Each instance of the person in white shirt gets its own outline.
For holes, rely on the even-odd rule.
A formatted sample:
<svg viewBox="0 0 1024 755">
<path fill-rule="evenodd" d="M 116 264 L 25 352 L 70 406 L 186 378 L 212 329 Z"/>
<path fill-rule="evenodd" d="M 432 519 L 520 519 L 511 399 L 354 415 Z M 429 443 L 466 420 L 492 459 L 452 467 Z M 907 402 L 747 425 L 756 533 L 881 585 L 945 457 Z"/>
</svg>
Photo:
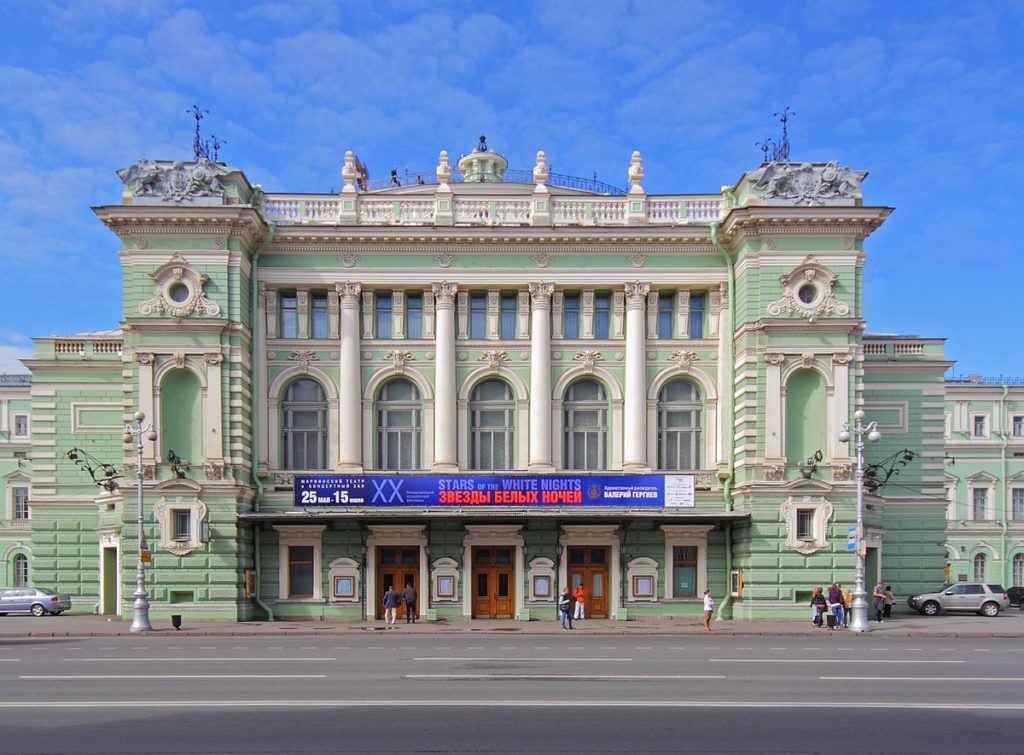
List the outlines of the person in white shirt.
<svg viewBox="0 0 1024 755">
<path fill-rule="evenodd" d="M 713 598 L 710 593 L 710 590 L 705 590 L 703 595 L 704 605 L 704 631 L 711 631 L 711 621 L 715 603 Z"/>
</svg>

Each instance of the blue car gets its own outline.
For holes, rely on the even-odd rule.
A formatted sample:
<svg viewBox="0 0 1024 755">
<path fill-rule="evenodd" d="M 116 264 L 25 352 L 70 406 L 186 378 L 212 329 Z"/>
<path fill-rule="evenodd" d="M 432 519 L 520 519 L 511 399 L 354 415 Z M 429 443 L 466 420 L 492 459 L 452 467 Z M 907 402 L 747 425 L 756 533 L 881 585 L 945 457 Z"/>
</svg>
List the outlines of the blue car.
<svg viewBox="0 0 1024 755">
<path fill-rule="evenodd" d="M 49 614 L 57 615 L 71 608 L 71 600 L 69 596 L 41 588 L 27 587 L 18 588 L 0 588 L 0 617 L 9 613 L 27 612 L 37 617 Z"/>
</svg>

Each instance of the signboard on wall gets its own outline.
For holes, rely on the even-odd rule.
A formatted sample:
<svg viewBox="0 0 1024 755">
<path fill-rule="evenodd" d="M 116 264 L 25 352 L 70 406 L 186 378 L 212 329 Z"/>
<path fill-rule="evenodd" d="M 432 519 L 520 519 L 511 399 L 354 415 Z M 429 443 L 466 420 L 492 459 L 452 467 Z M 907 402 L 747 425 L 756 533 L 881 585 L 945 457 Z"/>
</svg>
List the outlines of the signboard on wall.
<svg viewBox="0 0 1024 755">
<path fill-rule="evenodd" d="M 321 506 L 393 507 L 400 506 L 434 507 L 513 506 L 521 507 L 596 506 L 640 507 L 693 507 L 695 500 L 693 475 L 553 475 L 531 476 L 505 475 L 404 475 L 377 475 L 304 475 L 295 477 L 295 505 L 300 507 Z"/>
</svg>

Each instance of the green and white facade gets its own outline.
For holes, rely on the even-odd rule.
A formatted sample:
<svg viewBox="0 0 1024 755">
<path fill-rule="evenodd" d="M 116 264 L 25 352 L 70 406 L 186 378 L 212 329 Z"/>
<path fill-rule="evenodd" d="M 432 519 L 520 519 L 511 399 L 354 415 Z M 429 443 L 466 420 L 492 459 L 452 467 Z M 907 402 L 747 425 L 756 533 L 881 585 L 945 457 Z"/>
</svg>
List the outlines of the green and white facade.
<svg viewBox="0 0 1024 755">
<path fill-rule="evenodd" d="M 847 535 L 856 518 L 856 459 L 838 431 L 857 408 L 880 424 L 884 440 L 866 450 L 869 464 L 905 448 L 915 451 L 894 484 L 866 497 L 867 580 L 881 576 L 901 595 L 933 587 L 984 551 L 988 577 L 1013 582 L 1024 550 L 1012 486 L 1024 487 L 1024 438 L 1013 434 L 1024 388 L 947 384 L 942 340 L 866 335 L 862 316 L 865 244 L 891 210 L 862 201 L 862 173 L 829 164 L 769 164 L 712 194 L 647 195 L 639 153 L 628 162 L 626 192 L 570 183 L 549 173 L 543 153 L 517 183 L 499 154 L 481 147 L 452 164 L 442 151 L 435 172 L 409 184 L 373 190 L 346 153 L 340 194 L 265 194 L 240 171 L 217 163 L 140 162 L 123 172 L 121 201 L 94 210 L 114 235 L 123 275 L 123 314 L 117 330 L 37 339 L 29 384 L 0 385 L 0 470 L 7 490 L 0 536 L 5 582 L 15 582 L 15 558 L 27 559 L 31 582 L 74 594 L 75 610 L 129 615 L 137 554 L 135 480 L 142 474 L 152 613 L 229 618 L 374 618 L 385 582 L 414 581 L 423 617 L 549 617 L 560 586 L 586 581 L 596 614 L 622 620 L 641 615 L 696 616 L 704 588 L 712 589 L 723 617 L 803 616 L 810 587 L 855 579 Z M 383 486 L 419 474 L 466 482 L 497 476 L 547 483 L 573 477 L 586 492 L 610 475 L 670 482 L 692 492 L 691 506 L 507 502 L 480 506 L 454 495 L 442 505 L 296 504 L 296 477 L 336 475 Z M 66 454 L 76 447 L 124 472 L 117 490 L 103 491 Z M 122 444 L 123 426 L 140 408 L 159 433 L 137 469 L 134 447 Z M 982 480 L 992 495 L 984 519 L 972 519 L 971 496 Z M 29 487 L 28 518 L 14 516 L 12 489 Z M 976 412 L 989 418 L 984 441 L 966 436 Z M 13 432 L 14 416 L 26 415 L 26 437 Z"/>
</svg>

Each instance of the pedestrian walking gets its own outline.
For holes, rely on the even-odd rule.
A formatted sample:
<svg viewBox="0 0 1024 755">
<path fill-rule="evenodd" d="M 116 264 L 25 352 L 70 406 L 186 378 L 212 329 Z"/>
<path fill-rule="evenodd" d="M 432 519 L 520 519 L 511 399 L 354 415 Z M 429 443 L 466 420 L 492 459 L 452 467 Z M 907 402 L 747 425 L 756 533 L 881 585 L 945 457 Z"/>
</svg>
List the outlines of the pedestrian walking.
<svg viewBox="0 0 1024 755">
<path fill-rule="evenodd" d="M 390 626 L 394 626 L 398 608 L 401 602 L 401 596 L 393 588 L 389 584 L 383 597 L 383 603 L 385 611 L 385 622 Z"/>
<path fill-rule="evenodd" d="M 883 615 L 885 603 L 885 588 L 882 580 L 879 580 L 874 587 L 872 596 L 873 600 L 873 606 L 875 613 L 875 620 L 880 624 L 883 620 Z"/>
<path fill-rule="evenodd" d="M 711 622 L 715 604 L 714 600 L 709 589 L 706 589 L 703 594 L 703 604 L 704 610 L 703 615 L 704 631 L 711 632 Z"/>
<path fill-rule="evenodd" d="M 567 585 L 559 597 L 558 605 L 561 616 L 561 626 L 563 630 L 570 630 L 574 629 L 573 624 L 573 608 L 574 600 Z"/>
<path fill-rule="evenodd" d="M 573 593 L 575 601 L 574 618 L 578 620 L 585 619 L 585 610 L 586 592 L 582 584 L 583 583 L 578 583 Z"/>
<path fill-rule="evenodd" d="M 894 601 L 891 585 L 886 585 L 884 592 L 883 619 L 887 619 L 891 617 L 892 608 Z"/>
<path fill-rule="evenodd" d="M 416 623 L 416 613 L 417 593 L 410 581 L 405 587 L 402 594 L 402 598 L 406 609 L 406 619 L 407 623 Z"/>
</svg>

